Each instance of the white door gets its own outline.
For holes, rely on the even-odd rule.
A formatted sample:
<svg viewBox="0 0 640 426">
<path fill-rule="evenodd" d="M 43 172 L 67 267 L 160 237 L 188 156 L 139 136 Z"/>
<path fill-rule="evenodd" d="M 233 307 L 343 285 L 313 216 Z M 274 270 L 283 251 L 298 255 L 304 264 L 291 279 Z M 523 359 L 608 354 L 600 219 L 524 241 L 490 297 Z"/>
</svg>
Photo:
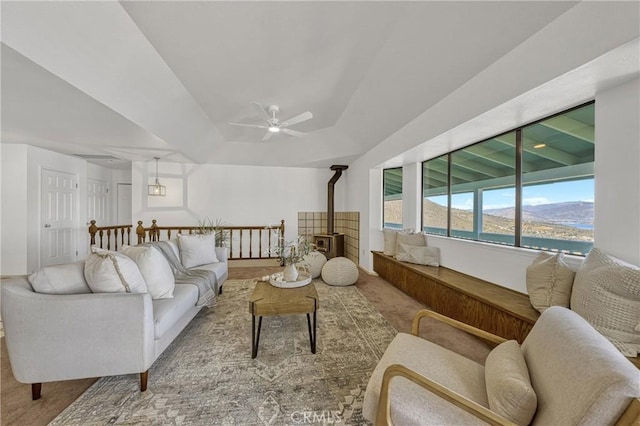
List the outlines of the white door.
<svg viewBox="0 0 640 426">
<path fill-rule="evenodd" d="M 41 266 L 45 266 L 75 261 L 77 257 L 77 241 L 76 237 L 78 200 L 77 195 L 78 191 L 76 175 L 43 169 L 41 181 L 41 262 Z"/>
<path fill-rule="evenodd" d="M 117 183 L 117 225 L 132 225 L 132 188 L 131 184 L 121 183 Z"/>
<path fill-rule="evenodd" d="M 108 213 L 108 193 L 107 182 L 93 178 L 89 178 L 88 181 L 87 193 L 88 205 L 88 216 L 87 221 L 95 220 L 97 226 L 102 226 L 113 225 L 109 222 Z"/>
</svg>

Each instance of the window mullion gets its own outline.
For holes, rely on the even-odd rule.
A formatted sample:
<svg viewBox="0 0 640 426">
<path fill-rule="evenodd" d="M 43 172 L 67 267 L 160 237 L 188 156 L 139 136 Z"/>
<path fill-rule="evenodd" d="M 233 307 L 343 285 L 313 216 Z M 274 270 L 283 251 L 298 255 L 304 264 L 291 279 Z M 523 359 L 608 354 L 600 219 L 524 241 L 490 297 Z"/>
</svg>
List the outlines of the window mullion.
<svg viewBox="0 0 640 426">
<path fill-rule="evenodd" d="M 482 197 L 482 190 L 478 188 L 474 190 L 474 223 L 473 227 L 474 237 L 476 240 L 480 240 L 480 235 L 482 232 L 483 225 L 483 221 L 482 204 L 483 204 Z"/>
<path fill-rule="evenodd" d="M 452 156 L 450 152 L 447 156 L 447 189 L 448 187 L 447 194 L 447 236 L 451 238 L 452 213 L 452 175 L 451 177 L 452 169 Z"/>
<path fill-rule="evenodd" d="M 522 129 L 516 129 L 516 147 L 515 152 L 516 156 L 515 165 L 515 211 L 514 218 L 515 222 L 514 235 L 515 238 L 514 243 L 515 247 L 521 247 L 522 221 L 522 160 L 523 154 L 522 133 Z"/>
</svg>

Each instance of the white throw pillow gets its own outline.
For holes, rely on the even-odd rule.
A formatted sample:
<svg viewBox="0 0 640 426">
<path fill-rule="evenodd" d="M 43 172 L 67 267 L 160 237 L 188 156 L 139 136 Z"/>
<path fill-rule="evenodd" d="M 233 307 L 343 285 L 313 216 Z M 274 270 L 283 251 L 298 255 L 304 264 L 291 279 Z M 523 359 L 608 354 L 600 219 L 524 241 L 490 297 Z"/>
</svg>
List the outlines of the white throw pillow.
<svg viewBox="0 0 640 426">
<path fill-rule="evenodd" d="M 551 306 L 557 305 L 569 308 L 571 293 L 575 274 L 564 261 L 562 253 L 554 254 L 543 252 L 539 255 L 526 270 L 526 285 L 531 305 L 540 312 Z"/>
<path fill-rule="evenodd" d="M 596 329 L 615 345 L 625 356 L 634 357 L 640 352 L 640 267 L 625 262 L 607 254 L 601 250 L 594 248 L 590 252 L 577 272 L 574 282 L 571 299 L 571 309 L 583 317 Z"/>
<path fill-rule="evenodd" d="M 180 260 L 180 253 L 178 244 L 178 240 L 177 236 L 172 238 L 166 241 L 167 243 L 171 248 L 175 255 L 179 262 Z"/>
<path fill-rule="evenodd" d="M 401 244 L 401 251 L 397 255 L 397 260 L 417 264 L 432 266 L 439 266 L 440 251 L 438 247 L 420 246 L 414 246 L 403 244 Z"/>
<path fill-rule="evenodd" d="M 74 294 L 91 293 L 91 290 L 86 281 L 84 275 L 84 267 L 85 261 L 77 261 L 79 262 L 43 267 L 31 274 L 28 278 L 35 292 L 46 294 Z"/>
<path fill-rule="evenodd" d="M 136 293 L 147 293 L 147 286 L 135 262 L 126 255 L 116 252 L 92 248 L 93 253 L 85 260 L 84 272 L 85 278 L 89 286 L 94 293 L 113 293 L 117 292 Z"/>
<path fill-rule="evenodd" d="M 519 425 L 529 425 L 537 409 L 537 397 L 531 383 L 526 361 L 518 343 L 514 340 L 510 340 L 499 345 L 490 352 L 485 361 L 485 378 L 488 402 L 491 410 Z"/>
<path fill-rule="evenodd" d="M 215 251 L 215 234 L 194 234 L 188 235 L 178 234 L 178 244 L 180 251 L 180 259 L 184 267 L 188 268 L 213 263 L 218 261 Z"/>
<path fill-rule="evenodd" d="M 122 245 L 122 252 L 129 257 L 136 263 L 145 281 L 149 293 L 153 299 L 173 298 L 175 284 L 175 279 L 170 265 L 162 253 L 153 247 L 147 247 L 141 246 L 133 247 L 126 245 Z"/>
<path fill-rule="evenodd" d="M 390 256 L 395 256 L 396 254 L 397 237 L 398 231 L 389 229 L 383 229 L 384 241 L 384 245 L 383 254 Z"/>
<path fill-rule="evenodd" d="M 401 245 L 410 246 L 427 246 L 425 234 L 421 233 L 412 233 L 398 232 L 396 242 L 397 242 L 396 249 L 396 257 L 405 255 L 406 253 Z"/>
</svg>

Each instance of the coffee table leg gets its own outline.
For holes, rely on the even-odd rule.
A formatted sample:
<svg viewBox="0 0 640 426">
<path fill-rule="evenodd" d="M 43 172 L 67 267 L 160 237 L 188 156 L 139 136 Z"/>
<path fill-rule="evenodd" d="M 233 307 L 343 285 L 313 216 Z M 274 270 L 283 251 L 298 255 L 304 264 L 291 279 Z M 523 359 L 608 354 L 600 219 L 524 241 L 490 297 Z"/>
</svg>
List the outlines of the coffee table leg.
<svg viewBox="0 0 640 426">
<path fill-rule="evenodd" d="M 256 336 L 255 319 L 256 319 L 255 315 L 252 315 L 252 358 L 256 358 L 258 350 L 259 341 L 262 321 L 262 316 L 259 317 L 258 327 L 257 332 L 257 338 Z"/>
<path fill-rule="evenodd" d="M 310 341 L 311 350 L 312 354 L 316 354 L 316 339 L 317 335 L 316 326 L 316 313 L 314 310 L 313 315 L 313 332 L 312 329 L 311 322 L 309 313 L 307 313 L 307 318 L 308 326 Z"/>
</svg>

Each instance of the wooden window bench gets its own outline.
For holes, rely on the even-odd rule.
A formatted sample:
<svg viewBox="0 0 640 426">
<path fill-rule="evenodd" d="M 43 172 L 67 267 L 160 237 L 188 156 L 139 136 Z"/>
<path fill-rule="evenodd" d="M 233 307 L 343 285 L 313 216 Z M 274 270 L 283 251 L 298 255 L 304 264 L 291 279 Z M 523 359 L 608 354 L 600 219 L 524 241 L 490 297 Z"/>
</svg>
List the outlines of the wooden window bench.
<svg viewBox="0 0 640 426">
<path fill-rule="evenodd" d="M 441 266 L 437 267 L 413 264 L 399 261 L 378 251 L 373 251 L 373 269 L 381 277 L 395 286 L 405 293 L 437 312 L 473 326 L 508 339 L 514 339 L 521 343 L 527 335 L 540 315 L 531 305 L 527 295 Z"/>
<path fill-rule="evenodd" d="M 425 304 L 432 310 L 444 315 L 505 338 L 517 340 L 521 344 L 540 315 L 530 304 L 528 295 L 443 267 L 424 266 L 399 261 L 378 251 L 373 251 L 373 269 L 384 279 L 418 301 Z M 640 370 L 640 357 L 628 358 Z"/>
</svg>

